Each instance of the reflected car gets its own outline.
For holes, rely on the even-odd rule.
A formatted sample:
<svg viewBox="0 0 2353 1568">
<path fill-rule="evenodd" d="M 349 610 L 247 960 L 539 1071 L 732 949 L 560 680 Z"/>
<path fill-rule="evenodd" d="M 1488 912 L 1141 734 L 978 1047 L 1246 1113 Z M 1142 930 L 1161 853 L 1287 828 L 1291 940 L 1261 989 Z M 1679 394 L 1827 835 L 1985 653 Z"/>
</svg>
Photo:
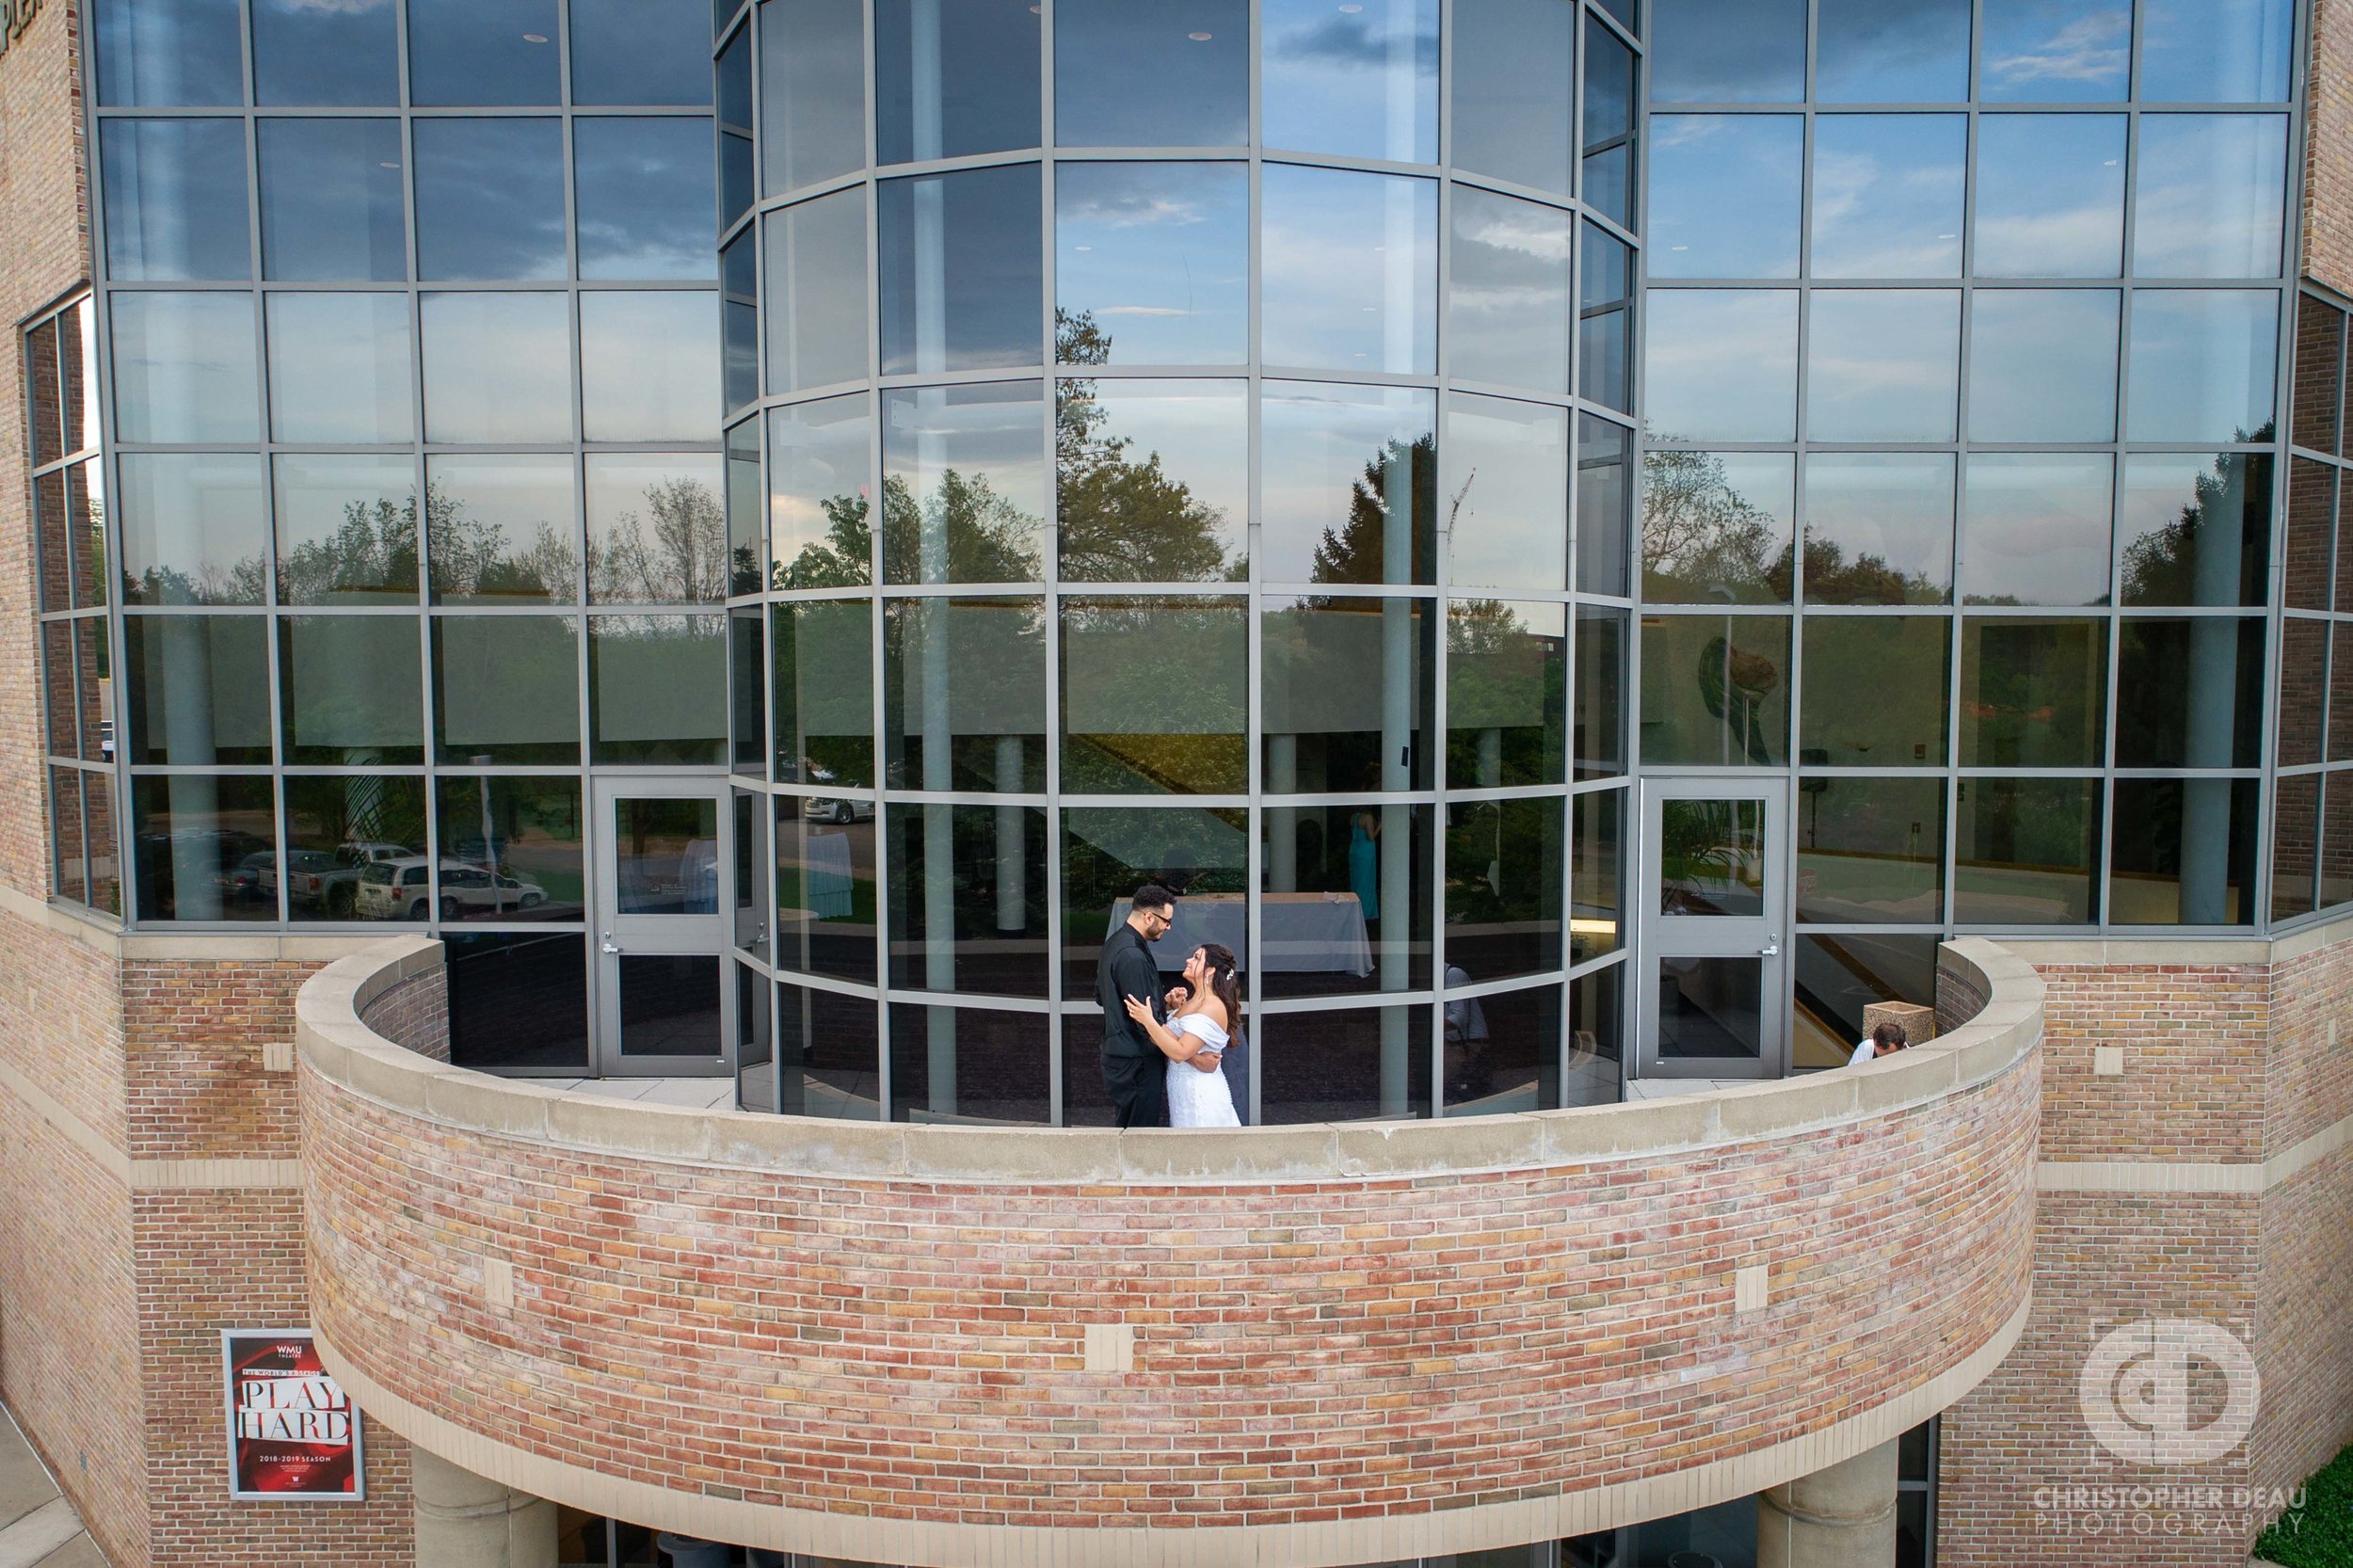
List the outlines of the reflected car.
<svg viewBox="0 0 2353 1568">
<path fill-rule="evenodd" d="M 859 820 L 872 820 L 876 808 L 872 801 L 842 798 L 810 798 L 805 802 L 804 813 L 808 819 L 823 820 L 844 824 Z"/>
<path fill-rule="evenodd" d="M 276 879 L 276 853 L 271 850 L 263 850 L 247 855 L 233 864 L 224 867 L 217 878 L 218 885 L 229 897 L 240 900 L 257 900 L 266 895 L 274 899 Z"/>
<path fill-rule="evenodd" d="M 424 920 L 433 910 L 427 856 L 408 853 L 397 858 L 371 863 L 360 870 L 354 911 L 361 919 Z M 441 884 L 439 909 L 441 920 L 456 920 L 472 912 L 534 909 L 546 902 L 545 888 L 526 878 L 494 874 L 482 867 L 444 858 L 440 864 Z"/>
<path fill-rule="evenodd" d="M 413 856 L 417 853 L 408 846 L 389 842 L 345 841 L 333 851 L 289 850 L 286 856 L 289 891 L 294 903 L 308 907 L 323 907 L 334 918 L 348 918 L 354 914 L 357 886 L 362 870 L 369 864 Z M 264 876 L 264 892 L 274 894 L 277 877 L 274 872 Z"/>
</svg>

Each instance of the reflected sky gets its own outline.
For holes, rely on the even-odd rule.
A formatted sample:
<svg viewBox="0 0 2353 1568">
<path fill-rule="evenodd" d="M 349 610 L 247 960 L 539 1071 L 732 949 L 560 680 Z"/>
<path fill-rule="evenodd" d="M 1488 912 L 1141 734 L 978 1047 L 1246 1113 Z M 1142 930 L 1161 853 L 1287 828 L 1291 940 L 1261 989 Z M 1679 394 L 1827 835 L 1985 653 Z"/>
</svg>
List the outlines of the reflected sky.
<svg viewBox="0 0 2353 1568">
<path fill-rule="evenodd" d="M 2121 602 L 2127 604 L 2261 605 L 2265 592 L 2273 462 L 2269 454 L 2241 455 L 2219 460 L 2196 454 L 2134 454 L 2124 459 L 2119 506 L 2119 557 L 2121 567 Z"/>
<path fill-rule="evenodd" d="M 2294 9 L 2290 0 L 2139 0 L 2142 30 L 2140 98 L 2145 102 L 2281 102 L 2286 100 L 2295 41 Z"/>
<path fill-rule="evenodd" d="M 252 441 L 259 436 L 253 296 L 241 292 L 174 293 L 133 291 L 114 294 L 110 301 L 117 440 L 136 443 L 201 443 Z"/>
<path fill-rule="evenodd" d="M 1959 378 L 1960 294 L 1945 290 L 1817 290 L 1813 294 L 1809 336 L 1808 434 L 1815 440 L 1946 440 L 1954 438 Z"/>
<path fill-rule="evenodd" d="M 570 329 L 568 298 L 559 293 L 427 294 L 421 296 L 426 439 L 430 441 L 498 443 L 569 440 L 572 432 Z"/>
<path fill-rule="evenodd" d="M 1452 202 L 1453 247 L 1449 295 L 1449 374 L 1460 380 L 1487 382 L 1558 395 L 1570 392 L 1570 294 L 1574 216 L 1566 211 L 1467 186 L 1457 186 Z"/>
<path fill-rule="evenodd" d="M 263 105 L 396 105 L 399 102 L 397 14 L 393 0 L 254 0 L 251 8 L 256 101 Z"/>
<path fill-rule="evenodd" d="M 434 600 L 454 603 L 536 599 L 569 603 L 578 600 L 574 459 L 565 454 L 526 455 L 436 455 L 427 458 L 429 556 Z"/>
<path fill-rule="evenodd" d="M 245 137 L 240 120 L 205 119 L 162 120 L 113 120 L 102 123 L 101 141 L 106 222 L 106 256 L 109 276 L 117 281 L 243 280 L 251 277 Z"/>
<path fill-rule="evenodd" d="M 2271 290 L 2140 290 L 2134 293 L 2126 434 L 2133 440 L 2223 442 L 2270 439 L 2277 367 L 2279 295 Z"/>
<path fill-rule="evenodd" d="M 1247 384 L 1239 380 L 1147 380 L 1105 378 L 1060 381 L 1057 416 L 1062 571 L 1065 578 L 1092 581 L 1210 581 L 1229 578 L 1245 568 L 1248 510 Z"/>
<path fill-rule="evenodd" d="M 1795 436 L 1798 294 L 1788 290 L 1655 290 L 1648 295 L 1645 340 L 1645 396 L 1647 425 L 1659 440 L 1786 440 Z"/>
<path fill-rule="evenodd" d="M 1036 147 L 1039 143 L 1040 14 L 1019 0 L 993 0 L 941 7 L 934 0 L 878 0 L 873 8 L 875 32 L 877 157 L 884 164 Z M 925 62 L 936 62 L 936 91 L 926 93 L 918 81 L 919 35 Z"/>
<path fill-rule="evenodd" d="M 1058 0 L 1054 20 L 1056 142 L 1063 147 L 1240 146 L 1248 138 L 1248 0 Z"/>
<path fill-rule="evenodd" d="M 1803 120 L 1796 116 L 1656 115 L 1652 119 L 1646 240 L 1650 275 L 1670 278 L 1795 278 L 1799 273 Z"/>
<path fill-rule="evenodd" d="M 1818 278 L 1953 278 L 1961 275 L 1966 120 L 1962 116 L 1890 115 L 1820 116 L 1815 122 L 1812 273 Z"/>
<path fill-rule="evenodd" d="M 420 276 L 425 280 L 557 280 L 568 276 L 562 120 L 552 119 L 421 119 L 413 124 Z"/>
<path fill-rule="evenodd" d="M 2141 277 L 2270 278 L 2280 274 L 2283 231 L 2287 119 L 2281 116 L 2142 116 L 2136 183 L 2135 272 Z"/>
<path fill-rule="evenodd" d="M 1993 102 L 2075 102 L 2121 101 L 2126 97 L 2131 50 L 2131 7 L 2127 0 L 1983 0 L 1979 97 Z"/>
<path fill-rule="evenodd" d="M 864 17 L 860 0 L 765 0 L 760 8 L 760 135 L 763 192 L 772 195 L 850 172 L 865 163 Z M 731 118 L 723 102 L 721 119 Z"/>
<path fill-rule="evenodd" d="M 264 594 L 265 527 L 261 458 L 249 454 L 122 454 L 117 520 L 121 536 L 127 603 L 261 603 Z"/>
<path fill-rule="evenodd" d="M 847 536 L 856 547 L 845 555 L 835 548 L 835 517 L 827 511 L 828 504 L 847 520 L 871 516 L 869 397 L 852 394 L 771 411 L 768 417 L 768 514 L 773 569 L 777 586 L 845 586 L 871 582 L 871 561 L 862 530 L 853 525 Z"/>
<path fill-rule="evenodd" d="M 1547 0 L 1491 0 L 1488 4 L 1458 9 L 1448 43 L 1456 89 L 1451 102 L 1452 132 L 1448 156 L 1456 168 L 1563 196 L 1569 195 L 1574 155 L 1571 112 L 1576 8 Z"/>
<path fill-rule="evenodd" d="M 280 280 L 406 280 L 408 269 L 403 180 L 404 158 L 400 122 L 392 119 L 270 120 L 257 121 L 264 277 Z"/>
<path fill-rule="evenodd" d="M 592 292 L 580 296 L 584 436 L 587 441 L 715 440 L 720 414 L 721 356 L 716 296 L 703 291 Z"/>
<path fill-rule="evenodd" d="M 767 266 L 768 391 L 778 395 L 866 376 L 869 363 L 868 323 L 867 207 L 863 189 L 852 187 L 793 205 L 761 218 Z"/>
<path fill-rule="evenodd" d="M 1436 303 L 1436 183 L 1376 174 L 1268 165 L 1262 176 L 1261 353 L 1267 363 L 1426 375 L 1433 373 Z"/>
<path fill-rule="evenodd" d="M 95 25 L 101 103 L 112 106 L 178 106 L 236 104 L 242 101 L 242 29 L 237 0 L 97 0 Z"/>
<path fill-rule="evenodd" d="M 1056 169 L 1057 307 L 1065 316 L 1088 315 L 1098 329 L 1104 363 L 1240 365 L 1247 360 L 1248 182 L 1244 164 L 1124 163 L 1062 164 Z"/>
<path fill-rule="evenodd" d="M 1943 602 L 1950 596 L 1955 511 L 1955 456 L 1946 453 L 1814 454 L 1806 457 L 1806 535 L 1808 552 L 1804 597 L 1808 602 Z M 1851 569 L 1867 560 L 1879 562 L 1886 571 L 1867 574 Z"/>
<path fill-rule="evenodd" d="M 1969 0 L 1817 0 L 1815 98 L 1823 103 L 1960 102 L 1967 96 L 1971 8 Z"/>
<path fill-rule="evenodd" d="M 584 485 L 589 596 L 596 602 L 673 602 L 717 600 L 726 596 L 725 526 L 721 509 L 722 458 L 718 454 L 632 455 L 592 453 L 585 457 Z"/>
<path fill-rule="evenodd" d="M 923 178 L 883 181 L 879 187 L 882 371 L 887 375 L 1038 364 L 1042 357 L 1041 174 L 1037 166 L 1026 164 Z"/>
<path fill-rule="evenodd" d="M 1047 509 L 1043 390 L 1035 381 L 891 391 L 884 393 L 885 571 L 888 582 L 1034 581 L 1043 579 L 1041 539 Z"/>
<path fill-rule="evenodd" d="M 2111 278 L 2121 269 L 2126 120 L 2121 115 L 1988 115 L 1979 117 L 1974 267 L 1981 278 Z"/>
<path fill-rule="evenodd" d="M 420 105 L 553 104 L 560 101 L 560 62 L 557 0 L 408 0 L 411 101 Z"/>
<path fill-rule="evenodd" d="M 408 306 L 406 295 L 304 293 L 273 293 L 267 299 L 270 423 L 274 439 L 282 442 L 405 442 L 413 439 L 413 397 Z"/>
<path fill-rule="evenodd" d="M 1439 8 L 1435 0 L 1369 0 L 1351 5 L 1329 0 L 1263 0 L 1261 14 L 1262 139 L 1266 146 L 1359 158 L 1430 163 L 1436 159 Z"/>
<path fill-rule="evenodd" d="M 2105 603 L 2108 599 L 2113 460 L 2105 454 L 1974 454 L 1967 459 L 1961 528 L 1961 588 L 1964 602 L 2030 605 L 2086 605 Z"/>
<path fill-rule="evenodd" d="M 1406 448 L 1434 436 L 1435 394 L 1414 389 L 1333 386 L 1269 381 L 1262 395 L 1260 476 L 1263 561 L 1258 575 L 1267 582 L 1305 583 L 1316 580 L 1315 552 L 1328 532 L 1346 535 L 1356 486 L 1366 481 L 1367 470 L 1393 447 Z M 1401 562 L 1388 581 L 1413 580 Z"/>
<path fill-rule="evenodd" d="M 702 106 L 712 104 L 711 31 L 701 0 L 568 0 L 571 46 L 571 99 L 574 104 Z"/>
<path fill-rule="evenodd" d="M 1449 582 L 1474 586 L 1557 589 L 1567 587 L 1568 532 L 1566 512 L 1569 474 L 1568 412 L 1558 408 L 1456 393 L 1448 399 L 1439 487 L 1449 527 Z"/>
<path fill-rule="evenodd" d="M 1650 51 L 1653 100 L 1661 103 L 1793 102 L 1802 99 L 1807 17 L 1806 0 L 1661 0 L 1652 8 Z"/>
<path fill-rule="evenodd" d="M 697 117 L 584 118 L 575 122 L 575 213 L 581 278 L 592 280 L 700 280 L 716 276 L 714 216 L 716 201 L 712 121 Z"/>
<path fill-rule="evenodd" d="M 2115 437 L 2119 295 L 2107 290 L 1979 290 L 1972 299 L 1968 432 L 1974 441 L 2107 441 Z"/>
<path fill-rule="evenodd" d="M 413 603 L 417 596 L 417 550 L 415 508 L 416 463 L 408 456 L 309 455 L 280 454 L 273 459 L 277 526 L 279 601 L 292 604 Z"/>
</svg>

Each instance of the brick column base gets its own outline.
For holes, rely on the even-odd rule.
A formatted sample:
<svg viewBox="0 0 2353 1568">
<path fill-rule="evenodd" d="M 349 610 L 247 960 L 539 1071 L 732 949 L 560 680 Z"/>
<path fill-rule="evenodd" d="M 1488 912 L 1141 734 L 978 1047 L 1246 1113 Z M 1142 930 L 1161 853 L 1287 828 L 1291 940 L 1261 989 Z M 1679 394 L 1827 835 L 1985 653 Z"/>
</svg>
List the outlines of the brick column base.
<svg viewBox="0 0 2353 1568">
<path fill-rule="evenodd" d="M 419 1448 L 412 1453 L 417 1568 L 555 1568 L 557 1512 L 553 1503 L 513 1490 L 462 1469 Z"/>
<path fill-rule="evenodd" d="M 1758 1494 L 1758 1568 L 1891 1568 L 1895 1561 L 1897 1483 L 1897 1442 L 1890 1441 L 1853 1458 Z"/>
</svg>

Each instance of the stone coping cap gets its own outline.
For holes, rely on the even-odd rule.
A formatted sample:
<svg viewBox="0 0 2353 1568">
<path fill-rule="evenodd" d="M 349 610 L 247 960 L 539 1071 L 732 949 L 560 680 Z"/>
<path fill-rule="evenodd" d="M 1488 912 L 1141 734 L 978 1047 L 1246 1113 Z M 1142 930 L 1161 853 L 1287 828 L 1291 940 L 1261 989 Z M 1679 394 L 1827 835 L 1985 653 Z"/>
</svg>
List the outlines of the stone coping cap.
<svg viewBox="0 0 2353 1568">
<path fill-rule="evenodd" d="M 1986 938 L 1961 937 L 1942 945 L 1939 965 L 1970 981 L 1988 1000 L 1977 1016 L 1931 1041 L 1871 1064 L 1704 1093 L 1611 1105 L 1455 1118 L 1206 1129 L 1001 1128 L 861 1122 L 728 1110 L 695 1110 L 562 1091 L 439 1063 L 382 1038 L 361 1020 L 370 1004 L 392 985 L 442 964 L 440 942 L 403 936 L 327 965 L 301 986 L 296 1000 L 297 1045 L 304 1068 L 372 1100 L 447 1126 L 582 1151 L 842 1179 L 913 1180 L 942 1184 L 1309 1183 L 1336 1180 L 1397 1181 L 1660 1156 L 1806 1131 L 1915 1107 L 1998 1077 L 2029 1055 L 2041 1040 L 2043 982 L 2025 960 Z"/>
</svg>

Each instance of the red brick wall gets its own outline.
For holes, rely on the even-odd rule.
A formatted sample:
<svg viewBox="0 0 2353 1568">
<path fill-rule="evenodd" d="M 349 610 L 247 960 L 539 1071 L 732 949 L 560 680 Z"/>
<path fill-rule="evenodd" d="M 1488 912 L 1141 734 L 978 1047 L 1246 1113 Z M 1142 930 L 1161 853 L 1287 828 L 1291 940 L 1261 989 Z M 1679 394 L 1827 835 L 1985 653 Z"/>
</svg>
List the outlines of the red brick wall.
<svg viewBox="0 0 2353 1568">
<path fill-rule="evenodd" d="M 2266 1105 L 2263 1060 L 2266 1048 L 2270 978 L 2265 966 L 2227 968 L 2082 967 L 2044 968 L 2046 1111 L 2041 1155 L 2047 1160 L 2129 1159 L 2146 1160 L 2261 1160 L 2264 1156 Z M 2094 1078 L 2094 1047 L 2119 1044 L 2127 1049 L 2127 1070 L 2122 1077 Z"/>
<path fill-rule="evenodd" d="M 390 986 L 372 1000 L 362 1016 L 369 1028 L 389 1041 L 431 1059 L 446 1063 L 449 1059 L 447 968 L 438 965 Z"/>
<path fill-rule="evenodd" d="M 248 962 L 216 963 L 131 961 L 123 966 L 123 1025 L 127 1063 L 127 1099 L 132 1151 L 140 1158 L 283 1159 L 296 1157 L 298 1147 L 292 1075 L 263 1071 L 263 1044 L 293 1039 L 293 995 L 316 964 Z"/>
<path fill-rule="evenodd" d="M 2304 201 L 2305 273 L 2345 292 L 2353 292 L 2353 0 L 2313 0 L 2313 54 L 2308 75 L 2307 129 Z"/>
</svg>

